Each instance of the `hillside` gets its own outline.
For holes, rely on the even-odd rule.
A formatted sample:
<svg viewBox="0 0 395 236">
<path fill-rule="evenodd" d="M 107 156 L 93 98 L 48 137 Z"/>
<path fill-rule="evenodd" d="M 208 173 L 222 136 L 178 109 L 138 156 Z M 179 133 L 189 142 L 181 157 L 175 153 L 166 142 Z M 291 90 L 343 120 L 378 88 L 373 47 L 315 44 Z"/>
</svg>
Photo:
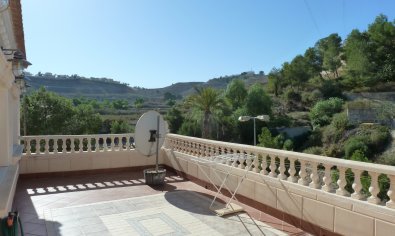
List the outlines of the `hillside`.
<svg viewBox="0 0 395 236">
<path fill-rule="evenodd" d="M 132 87 L 110 79 L 87 78 L 76 76 L 54 76 L 50 73 L 35 75 L 26 75 L 27 84 L 31 86 L 29 90 L 32 91 L 39 89 L 40 87 L 44 87 L 48 90 L 70 98 L 77 97 L 84 97 L 102 100 L 107 99 L 111 100 L 116 99 L 126 99 L 133 102 L 137 97 L 141 97 L 153 104 L 162 102 L 165 93 L 170 93 L 180 97 L 184 97 L 194 92 L 194 87 L 201 86 L 210 86 L 219 89 L 225 89 L 229 82 L 237 78 L 244 80 L 247 86 L 257 82 L 266 83 L 267 81 L 266 77 L 263 73 L 259 74 L 255 74 L 254 72 L 244 72 L 240 74 L 211 79 L 206 82 L 179 82 L 166 87 L 161 88 L 149 89 L 137 87 Z"/>
</svg>

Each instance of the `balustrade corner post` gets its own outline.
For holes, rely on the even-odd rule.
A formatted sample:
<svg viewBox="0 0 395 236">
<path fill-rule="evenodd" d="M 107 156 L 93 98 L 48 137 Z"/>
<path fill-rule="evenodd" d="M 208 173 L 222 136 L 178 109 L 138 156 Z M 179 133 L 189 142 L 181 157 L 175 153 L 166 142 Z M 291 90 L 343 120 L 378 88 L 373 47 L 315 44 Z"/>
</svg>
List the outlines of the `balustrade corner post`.
<svg viewBox="0 0 395 236">
<path fill-rule="evenodd" d="M 369 203 L 375 204 L 379 204 L 380 202 L 380 200 L 378 196 L 377 195 L 379 192 L 380 191 L 378 183 L 378 178 L 379 174 L 375 172 L 369 172 L 369 174 L 371 177 L 371 183 L 369 189 L 370 194 L 371 192 L 371 196 L 367 199 Z"/>
<path fill-rule="evenodd" d="M 289 172 L 290 175 L 287 180 L 290 182 L 297 183 L 298 181 L 297 176 L 295 176 L 296 172 L 295 163 L 295 159 L 291 158 L 288 158 L 290 163 Z"/>
<path fill-rule="evenodd" d="M 337 196 L 338 195 L 345 196 L 349 197 L 350 195 L 350 194 L 345 188 L 347 184 L 346 177 L 346 168 L 337 166 L 337 167 L 339 171 L 339 178 L 337 182 L 337 183 L 339 187 L 336 191 Z"/>
<path fill-rule="evenodd" d="M 308 175 L 307 177 L 306 166 L 306 162 L 303 160 L 299 160 L 300 164 L 300 169 L 299 173 L 300 179 L 299 178 L 298 183 L 302 185 L 307 186 L 309 185 L 309 181 L 307 179 Z"/>
<path fill-rule="evenodd" d="M 355 192 L 351 194 L 352 199 L 353 198 L 359 200 L 363 199 L 364 197 L 361 193 L 362 187 L 363 187 L 361 183 L 361 176 L 362 170 L 356 169 L 355 169 L 351 171 L 355 172 L 354 173 L 354 181 L 352 185 L 352 187 L 354 191 Z"/>
<path fill-rule="evenodd" d="M 312 188 L 319 189 L 321 188 L 320 177 L 319 179 L 318 168 L 318 164 L 316 162 L 312 162 L 311 164 L 312 172 L 310 176 L 311 180 L 312 180 L 310 184 L 308 185 Z"/>
<path fill-rule="evenodd" d="M 334 189 L 333 188 L 331 184 L 332 184 L 331 167 L 332 166 L 328 164 L 324 164 L 325 172 L 325 174 L 323 178 L 324 184 L 321 189 L 327 192 L 333 192 Z"/>
<path fill-rule="evenodd" d="M 389 200 L 386 204 L 386 206 L 390 208 L 395 209 L 395 175 L 391 175 L 390 177 L 389 175 L 390 183 L 390 187 L 387 193 Z"/>
</svg>

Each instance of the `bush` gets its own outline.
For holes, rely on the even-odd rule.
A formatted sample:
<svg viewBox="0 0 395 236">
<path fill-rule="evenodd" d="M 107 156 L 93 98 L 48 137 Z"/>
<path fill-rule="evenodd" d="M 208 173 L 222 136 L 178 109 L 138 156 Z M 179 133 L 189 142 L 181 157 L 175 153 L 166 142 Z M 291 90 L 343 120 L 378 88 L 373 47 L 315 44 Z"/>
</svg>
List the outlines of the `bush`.
<svg viewBox="0 0 395 236">
<path fill-rule="evenodd" d="M 342 98 L 342 92 L 340 84 L 331 80 L 325 80 L 320 88 L 320 90 L 324 98 L 327 99 L 333 97 L 337 97 Z"/>
<path fill-rule="evenodd" d="M 331 124 L 337 129 L 344 130 L 348 128 L 349 124 L 347 114 L 343 112 L 344 113 L 339 113 L 334 115 Z"/>
<path fill-rule="evenodd" d="M 359 151 L 365 156 L 367 155 L 368 151 L 368 147 L 366 144 L 366 140 L 364 140 L 360 137 L 354 137 L 347 140 L 347 141 L 345 145 L 345 157 L 346 159 L 350 159 L 353 154 L 358 150 Z"/>
<path fill-rule="evenodd" d="M 287 141 L 286 139 L 283 145 L 283 149 L 286 150 L 293 150 L 294 146 L 293 141 L 291 139 L 287 139 Z"/>
<path fill-rule="evenodd" d="M 389 153 L 385 153 L 381 155 L 381 156 L 377 158 L 375 162 L 379 164 L 381 164 L 395 166 L 395 152 L 387 152 Z"/>
<path fill-rule="evenodd" d="M 350 159 L 354 161 L 369 162 L 369 160 L 364 154 L 361 150 L 356 150 L 352 155 Z"/>
<path fill-rule="evenodd" d="M 339 112 L 342 110 L 343 100 L 339 98 L 330 98 L 330 99 L 322 101 L 317 102 L 311 110 L 309 115 L 313 126 L 314 128 L 321 127 L 327 125 L 331 122 L 331 119 L 334 114 Z"/>
<path fill-rule="evenodd" d="M 312 146 L 314 147 L 310 147 L 304 150 L 303 152 L 305 153 L 317 155 L 322 155 L 324 154 L 323 149 L 322 147 L 316 146 Z"/>
</svg>

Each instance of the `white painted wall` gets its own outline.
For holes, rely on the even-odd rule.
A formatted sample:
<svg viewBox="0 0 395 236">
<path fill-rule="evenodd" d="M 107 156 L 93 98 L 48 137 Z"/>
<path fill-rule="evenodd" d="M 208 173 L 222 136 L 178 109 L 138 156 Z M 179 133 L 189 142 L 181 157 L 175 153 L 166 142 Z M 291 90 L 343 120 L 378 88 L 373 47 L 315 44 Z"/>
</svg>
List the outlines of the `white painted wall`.
<svg viewBox="0 0 395 236">
<path fill-rule="evenodd" d="M 93 170 L 98 169 L 120 168 L 125 167 L 133 167 L 151 165 L 155 165 L 155 156 L 149 157 L 144 156 L 135 150 L 130 150 L 128 151 L 109 151 L 93 152 L 71 153 L 59 153 L 39 154 L 23 155 L 20 161 L 20 174 L 39 173 L 61 172 L 68 171 Z M 160 156 L 159 163 L 163 165 L 163 156 Z"/>
</svg>

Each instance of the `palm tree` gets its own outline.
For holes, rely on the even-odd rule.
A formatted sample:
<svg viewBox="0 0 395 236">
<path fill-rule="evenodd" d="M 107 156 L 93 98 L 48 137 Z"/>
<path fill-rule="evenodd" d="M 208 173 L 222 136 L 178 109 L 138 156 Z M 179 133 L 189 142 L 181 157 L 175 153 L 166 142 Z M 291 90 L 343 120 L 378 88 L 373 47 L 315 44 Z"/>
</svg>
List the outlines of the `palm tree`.
<svg viewBox="0 0 395 236">
<path fill-rule="evenodd" d="M 217 111 L 222 108 L 223 100 L 220 93 L 215 89 L 211 87 L 204 88 L 195 88 L 197 94 L 191 95 L 187 101 L 190 106 L 197 109 L 203 113 L 203 119 L 202 138 L 209 138 L 211 131 L 210 121 L 213 114 Z"/>
</svg>

